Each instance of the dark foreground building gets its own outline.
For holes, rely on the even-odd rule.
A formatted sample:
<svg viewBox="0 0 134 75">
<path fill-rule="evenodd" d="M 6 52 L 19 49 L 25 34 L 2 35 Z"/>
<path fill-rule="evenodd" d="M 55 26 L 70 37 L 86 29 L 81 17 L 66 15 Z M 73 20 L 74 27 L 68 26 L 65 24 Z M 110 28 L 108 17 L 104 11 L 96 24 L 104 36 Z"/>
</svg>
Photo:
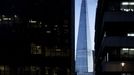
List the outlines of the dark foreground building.
<svg viewBox="0 0 134 75">
<path fill-rule="evenodd" d="M 99 0 L 98 3 L 98 5 L 96 17 L 95 36 L 95 74 L 98 75 L 134 75 L 134 37 L 134 0 Z"/>
<path fill-rule="evenodd" d="M 74 71 L 74 48 L 73 29 L 74 24 L 73 23 L 73 10 L 73 0 L 1 0 L 0 3 L 0 60 L 0 75 L 73 75 Z"/>
</svg>

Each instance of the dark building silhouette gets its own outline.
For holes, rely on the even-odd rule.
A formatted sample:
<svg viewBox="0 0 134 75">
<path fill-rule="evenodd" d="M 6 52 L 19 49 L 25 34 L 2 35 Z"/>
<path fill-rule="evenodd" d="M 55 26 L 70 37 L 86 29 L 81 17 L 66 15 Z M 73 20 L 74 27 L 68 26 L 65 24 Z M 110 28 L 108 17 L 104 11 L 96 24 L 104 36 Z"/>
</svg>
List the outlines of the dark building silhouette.
<svg viewBox="0 0 134 75">
<path fill-rule="evenodd" d="M 99 0 L 98 3 L 97 11 L 96 16 L 95 34 L 95 74 L 98 75 L 134 75 L 134 37 L 134 0 Z"/>
<path fill-rule="evenodd" d="M 73 75 L 74 73 L 74 35 L 73 31 L 74 27 L 73 20 L 73 0 L 1 0 L 0 3 L 0 59 L 0 75 Z"/>
</svg>

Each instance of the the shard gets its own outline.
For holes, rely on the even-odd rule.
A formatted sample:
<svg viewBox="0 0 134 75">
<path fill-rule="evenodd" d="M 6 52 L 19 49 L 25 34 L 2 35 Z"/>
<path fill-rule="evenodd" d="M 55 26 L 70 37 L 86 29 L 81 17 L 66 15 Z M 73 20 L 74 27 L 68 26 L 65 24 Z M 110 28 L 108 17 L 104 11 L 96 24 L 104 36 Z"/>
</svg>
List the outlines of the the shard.
<svg viewBox="0 0 134 75">
<path fill-rule="evenodd" d="M 78 31 L 77 45 L 76 52 L 76 69 L 77 75 L 89 75 L 88 68 L 88 54 L 89 56 L 88 52 L 89 53 L 88 49 L 87 45 L 88 47 L 87 42 L 88 44 L 87 39 L 88 39 L 87 36 L 87 24 L 88 26 L 87 18 L 88 14 L 87 16 L 87 7 L 86 0 L 82 0 L 80 12 L 79 26 Z"/>
</svg>

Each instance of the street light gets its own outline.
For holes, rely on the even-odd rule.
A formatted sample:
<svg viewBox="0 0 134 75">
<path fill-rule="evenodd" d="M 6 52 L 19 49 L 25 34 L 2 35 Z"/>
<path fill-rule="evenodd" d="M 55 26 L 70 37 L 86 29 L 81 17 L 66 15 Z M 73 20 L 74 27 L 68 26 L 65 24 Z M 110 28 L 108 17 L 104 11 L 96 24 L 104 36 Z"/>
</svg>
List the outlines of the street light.
<svg viewBox="0 0 134 75">
<path fill-rule="evenodd" d="M 122 68 L 121 72 L 125 71 L 124 70 L 124 67 L 126 63 L 125 62 L 121 62 L 121 68 Z"/>
<path fill-rule="evenodd" d="M 121 66 L 124 67 L 125 65 L 124 61 L 123 63 L 122 61 Z"/>
</svg>

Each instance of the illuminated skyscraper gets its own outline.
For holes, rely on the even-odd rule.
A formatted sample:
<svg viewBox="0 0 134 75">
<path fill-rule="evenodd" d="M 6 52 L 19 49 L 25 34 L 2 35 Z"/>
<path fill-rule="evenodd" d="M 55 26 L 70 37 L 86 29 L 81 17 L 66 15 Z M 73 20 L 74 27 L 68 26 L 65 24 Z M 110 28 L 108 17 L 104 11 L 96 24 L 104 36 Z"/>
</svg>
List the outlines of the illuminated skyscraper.
<svg viewBox="0 0 134 75">
<path fill-rule="evenodd" d="M 88 23 L 88 16 L 87 5 L 87 1 L 85 0 L 81 0 L 82 2 L 81 1 L 80 17 L 79 21 L 78 34 L 77 40 L 76 55 L 76 69 L 77 75 L 87 75 L 92 74 L 92 72 L 88 70 L 92 68 L 93 69 L 93 67 L 91 66 L 93 66 L 92 62 L 93 63 L 92 55 L 91 44 L 90 39 L 91 41 L 90 36 L 89 27 L 90 29 L 90 27 Z M 90 43 L 90 48 L 89 46 Z"/>
</svg>

